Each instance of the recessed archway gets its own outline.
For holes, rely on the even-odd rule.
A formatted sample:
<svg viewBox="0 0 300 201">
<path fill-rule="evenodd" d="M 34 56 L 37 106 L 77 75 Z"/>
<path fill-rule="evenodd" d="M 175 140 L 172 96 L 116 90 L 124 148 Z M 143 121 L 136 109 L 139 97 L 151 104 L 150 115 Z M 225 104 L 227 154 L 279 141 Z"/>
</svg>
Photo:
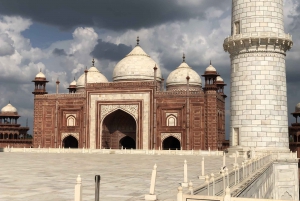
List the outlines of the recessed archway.
<svg viewBox="0 0 300 201">
<path fill-rule="evenodd" d="M 110 148 L 115 149 L 119 149 L 123 146 L 125 149 L 125 146 L 130 146 L 130 148 L 136 148 L 136 132 L 137 134 L 136 126 L 136 121 L 131 115 L 124 111 L 120 109 L 118 109 L 105 117 L 102 124 L 102 130 L 101 143 L 102 141 L 101 147 L 104 148 L 108 149 Z M 134 141 L 134 147 L 132 144 Z M 130 137 L 128 138 L 125 137 Z"/>
<path fill-rule="evenodd" d="M 63 139 L 63 147 L 66 148 L 78 148 L 78 140 L 74 137 L 70 135 L 66 137 Z"/>
<path fill-rule="evenodd" d="M 172 136 L 167 137 L 163 142 L 162 145 L 164 150 L 169 150 L 167 149 L 175 150 L 175 149 L 179 150 L 180 148 L 180 141 L 176 138 Z"/>
</svg>

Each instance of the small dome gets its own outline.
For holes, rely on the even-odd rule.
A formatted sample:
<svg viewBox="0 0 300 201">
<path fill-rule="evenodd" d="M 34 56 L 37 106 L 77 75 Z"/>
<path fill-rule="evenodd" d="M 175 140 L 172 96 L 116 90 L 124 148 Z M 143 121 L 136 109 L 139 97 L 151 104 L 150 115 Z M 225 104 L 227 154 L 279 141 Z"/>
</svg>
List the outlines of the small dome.
<svg viewBox="0 0 300 201">
<path fill-rule="evenodd" d="M 298 103 L 295 108 L 295 112 L 298 113 L 296 112 L 300 113 L 300 103 Z"/>
<path fill-rule="evenodd" d="M 44 74 L 41 72 L 39 72 L 36 76 L 35 78 L 46 78 Z"/>
<path fill-rule="evenodd" d="M 150 56 L 146 54 L 142 48 L 138 45 L 128 54 L 127 56 L 117 63 L 117 64 L 114 69 L 113 74 L 113 80 L 116 81 L 125 81 L 130 80 L 128 81 L 141 80 L 147 81 L 155 79 L 154 78 L 154 67 L 156 64 L 157 70 L 157 79 L 159 82 L 162 78 L 161 70 L 157 64 Z"/>
<path fill-rule="evenodd" d="M 220 77 L 222 76 L 217 76 L 216 81 L 218 81 L 223 82 L 224 80 Z"/>
<path fill-rule="evenodd" d="M 74 86 L 72 85 L 76 86 L 76 80 L 75 79 L 70 83 L 70 87 L 71 85 Z"/>
<path fill-rule="evenodd" d="M 107 78 L 101 73 L 100 73 L 96 67 L 93 66 L 88 70 L 87 75 L 87 83 L 104 83 L 108 82 Z M 85 73 L 83 73 L 78 79 L 76 85 L 77 83 L 77 87 L 84 87 L 85 85 Z"/>
<path fill-rule="evenodd" d="M 206 68 L 205 72 L 209 71 L 213 71 L 216 72 L 216 70 L 211 64 Z"/>
<path fill-rule="evenodd" d="M 188 76 L 190 77 L 189 84 L 192 85 L 201 86 L 201 79 L 198 73 L 193 70 L 186 62 L 182 62 L 179 67 L 170 73 L 168 77 L 166 82 L 166 86 L 179 85 L 185 85 L 187 84 L 187 80 L 186 77 Z"/>
<path fill-rule="evenodd" d="M 1 113 L 17 113 L 17 109 L 9 103 L 10 104 L 8 104 L 4 107 L 1 109 Z"/>
</svg>

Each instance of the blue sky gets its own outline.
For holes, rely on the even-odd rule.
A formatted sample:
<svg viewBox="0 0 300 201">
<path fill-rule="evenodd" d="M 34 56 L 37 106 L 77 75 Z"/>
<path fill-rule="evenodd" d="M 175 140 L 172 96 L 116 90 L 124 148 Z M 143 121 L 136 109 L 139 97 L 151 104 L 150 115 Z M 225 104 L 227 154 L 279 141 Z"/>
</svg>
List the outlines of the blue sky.
<svg viewBox="0 0 300 201">
<path fill-rule="evenodd" d="M 93 0 L 86 2 L 74 0 L 56 1 L 25 0 L 19 1 L 12 0 L 8 1 L 0 0 L 0 94 L 0 107 L 4 107 L 10 101 L 17 108 L 21 117 L 20 122 L 24 125 L 27 117 L 31 128 L 33 123 L 33 85 L 31 81 L 41 68 L 50 82 L 47 86 L 48 93 L 55 93 L 55 82 L 58 77 L 60 81 L 60 93 L 67 93 L 67 87 L 74 77 L 79 78 L 86 66 L 90 66 L 92 57 L 96 57 L 96 66 L 110 81 L 115 64 L 126 55 L 135 44 L 136 36 L 140 37 L 142 47 L 159 65 L 165 79 L 181 62 L 182 52 L 186 53 L 186 62 L 197 72 L 201 75 L 209 64 L 210 60 L 228 85 L 224 91 L 228 96 L 226 104 L 226 124 L 227 136 L 229 132 L 230 106 L 230 62 L 229 55 L 223 51 L 223 39 L 230 35 L 231 25 L 231 0 L 163 0 L 142 1 L 132 0 L 123 1 L 111 0 Z M 300 61 L 300 29 L 299 24 L 300 8 L 297 0 L 285 0 L 284 10 L 285 14 L 285 31 L 293 35 L 294 47 L 287 55 L 288 113 L 293 112 L 295 106 L 300 100 L 300 72 L 298 68 Z M 289 114 L 289 124 L 295 121 Z"/>
</svg>

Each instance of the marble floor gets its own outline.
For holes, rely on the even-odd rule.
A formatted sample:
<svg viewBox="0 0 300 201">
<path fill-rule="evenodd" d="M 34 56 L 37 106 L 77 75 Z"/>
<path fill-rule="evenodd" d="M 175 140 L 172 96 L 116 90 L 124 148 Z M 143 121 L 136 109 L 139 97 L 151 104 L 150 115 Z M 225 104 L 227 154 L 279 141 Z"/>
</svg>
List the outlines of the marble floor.
<svg viewBox="0 0 300 201">
<path fill-rule="evenodd" d="M 100 201 L 137 201 L 144 200 L 144 195 L 149 192 L 151 174 L 154 164 L 157 163 L 157 175 L 155 191 L 159 201 L 176 201 L 177 188 L 183 180 L 183 168 L 184 160 L 187 159 L 188 169 L 188 180 L 191 180 L 195 186 L 199 186 L 203 181 L 196 178 L 201 172 L 201 156 L 160 155 L 101 154 L 47 153 L 10 153 L 0 152 L 0 159 L 1 168 L 0 181 L 0 201 L 70 201 L 74 200 L 74 188 L 76 181 L 77 175 L 81 174 L 83 189 L 83 201 L 94 201 L 95 191 L 94 175 L 101 175 L 100 192 Z M 205 174 L 215 173 L 217 175 L 222 164 L 222 156 L 207 156 L 205 159 Z M 234 159 L 226 157 L 226 164 L 231 171 Z"/>
</svg>

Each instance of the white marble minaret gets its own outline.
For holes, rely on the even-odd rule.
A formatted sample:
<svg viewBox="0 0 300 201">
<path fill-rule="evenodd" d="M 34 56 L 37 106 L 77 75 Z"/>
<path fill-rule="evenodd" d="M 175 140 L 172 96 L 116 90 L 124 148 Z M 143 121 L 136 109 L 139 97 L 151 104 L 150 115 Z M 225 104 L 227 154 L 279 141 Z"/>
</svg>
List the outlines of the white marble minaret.
<svg viewBox="0 0 300 201">
<path fill-rule="evenodd" d="M 283 15 L 283 0 L 232 0 L 232 35 L 224 40 L 224 50 L 230 52 L 231 64 L 231 133 L 230 135 L 231 147 L 244 148 L 256 147 L 256 149 L 286 151 L 288 150 L 288 129 L 287 106 L 286 79 L 286 68 L 285 61 L 286 51 L 292 47 L 292 37 L 284 32 Z"/>
</svg>

